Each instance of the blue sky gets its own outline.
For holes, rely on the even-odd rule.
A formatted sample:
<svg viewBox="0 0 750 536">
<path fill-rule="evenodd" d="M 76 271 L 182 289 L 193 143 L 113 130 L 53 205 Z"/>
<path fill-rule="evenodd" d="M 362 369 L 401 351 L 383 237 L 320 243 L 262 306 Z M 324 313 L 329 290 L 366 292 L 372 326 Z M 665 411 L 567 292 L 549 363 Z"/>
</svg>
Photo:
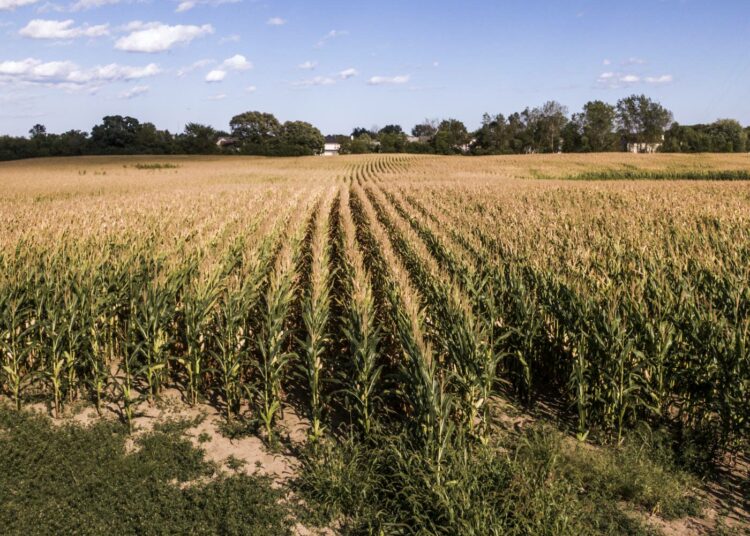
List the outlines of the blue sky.
<svg viewBox="0 0 750 536">
<path fill-rule="evenodd" d="M 311 121 L 325 133 L 348 132 L 354 127 L 399 123 L 407 129 L 424 118 L 456 117 L 475 129 L 484 112 L 509 114 L 554 98 L 576 113 L 587 100 L 600 99 L 611 102 L 632 93 L 646 93 L 671 109 L 680 123 L 706 122 L 728 116 L 750 125 L 750 3 L 746 0 L 528 0 L 336 1 L 267 0 L 0 0 L 0 133 L 25 134 L 33 123 L 44 123 L 53 133 L 73 128 L 87 130 L 107 114 L 129 115 L 178 132 L 188 120 L 226 129 L 231 116 L 245 110 L 273 112 L 281 120 L 297 119 Z"/>
</svg>

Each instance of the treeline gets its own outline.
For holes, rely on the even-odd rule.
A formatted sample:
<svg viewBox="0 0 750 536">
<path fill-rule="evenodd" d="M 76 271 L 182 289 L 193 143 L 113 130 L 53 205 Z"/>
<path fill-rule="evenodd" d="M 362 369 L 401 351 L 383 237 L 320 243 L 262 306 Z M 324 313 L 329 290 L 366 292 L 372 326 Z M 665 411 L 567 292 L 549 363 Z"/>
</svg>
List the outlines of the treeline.
<svg viewBox="0 0 750 536">
<path fill-rule="evenodd" d="M 409 137 L 399 125 L 389 125 L 379 130 L 358 128 L 348 136 L 337 136 L 342 153 L 395 152 L 490 155 L 568 152 L 574 153 L 620 151 L 627 150 L 629 144 L 638 144 L 642 149 L 676 152 L 746 152 L 750 128 L 744 128 L 735 120 L 720 120 L 710 125 L 682 126 L 674 122 L 672 113 L 660 104 L 643 95 L 633 95 L 618 101 L 615 105 L 596 100 L 586 103 L 581 112 L 569 115 L 566 107 L 554 101 L 505 116 L 485 114 L 479 129 L 471 133 L 461 121 L 453 119 L 443 121 L 427 120 L 413 128 Z"/>
<path fill-rule="evenodd" d="M 300 121 L 281 122 L 272 114 L 253 111 L 233 116 L 227 132 L 205 125 L 189 122 L 181 133 L 174 134 L 128 116 L 107 116 L 89 132 L 73 130 L 60 134 L 49 134 L 43 125 L 35 125 L 26 137 L 0 136 L 0 160 L 50 156 L 141 154 L 163 155 L 174 154 L 217 154 L 224 153 L 275 156 L 302 156 L 322 153 L 326 141 L 339 143 L 341 154 L 382 153 L 467 154 L 482 155 L 570 152 L 602 152 L 627 150 L 630 143 L 642 149 L 666 152 L 745 152 L 749 150 L 750 128 L 743 128 L 736 120 L 722 119 L 708 125 L 683 126 L 673 121 L 672 112 L 644 95 L 630 95 L 613 105 L 599 100 L 586 103 L 580 112 L 569 115 L 566 107 L 555 101 L 506 116 L 485 114 L 479 129 L 472 132 L 459 119 L 427 120 L 415 126 L 409 136 L 400 125 L 388 125 L 382 128 L 355 128 L 351 134 L 325 137 L 311 124 Z"/>
<path fill-rule="evenodd" d="M 59 134 L 48 133 L 44 125 L 35 125 L 29 132 L 29 137 L 0 136 L 0 161 L 36 157 L 99 155 L 140 155 L 209 154 L 232 153 L 278 156 L 299 156 L 319 154 L 323 149 L 325 139 L 319 130 L 308 123 L 300 121 L 289 121 L 282 124 L 273 115 L 259 112 L 247 112 L 231 118 L 230 132 L 217 130 L 210 126 L 189 122 L 182 133 L 173 134 L 166 130 L 159 130 L 151 123 L 142 123 L 132 117 L 115 115 L 104 117 L 101 123 L 94 126 L 90 133 L 78 130 L 72 130 Z"/>
</svg>

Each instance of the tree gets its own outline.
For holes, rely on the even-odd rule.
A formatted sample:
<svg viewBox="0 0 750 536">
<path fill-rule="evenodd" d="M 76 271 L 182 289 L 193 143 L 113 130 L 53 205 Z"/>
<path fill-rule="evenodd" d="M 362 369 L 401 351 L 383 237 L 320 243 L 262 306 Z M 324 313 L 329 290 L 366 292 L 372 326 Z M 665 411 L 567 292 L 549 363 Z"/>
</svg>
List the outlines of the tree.
<svg viewBox="0 0 750 536">
<path fill-rule="evenodd" d="M 217 152 L 216 142 L 218 138 L 218 133 L 212 126 L 191 122 L 186 125 L 183 133 L 179 139 L 179 144 L 180 148 L 184 153 L 191 154 L 211 154 Z"/>
<path fill-rule="evenodd" d="M 280 123 L 273 114 L 254 111 L 250 111 L 234 116 L 230 122 L 230 127 L 232 136 L 238 139 L 243 146 L 254 147 L 262 149 L 268 146 L 271 140 L 275 139 L 280 135 L 282 128 Z"/>
<path fill-rule="evenodd" d="M 104 117 L 101 124 L 94 126 L 91 133 L 91 140 L 95 151 L 106 154 L 115 153 L 121 154 L 129 152 L 135 147 L 140 127 L 140 123 L 137 119 L 127 116 L 116 115 Z"/>
<path fill-rule="evenodd" d="M 341 151 L 342 154 L 361 154 L 372 153 L 374 148 L 374 144 L 372 139 L 369 134 L 362 134 L 352 139 L 348 140 L 347 144 L 342 144 Z"/>
<path fill-rule="evenodd" d="M 388 135 L 399 134 L 403 134 L 403 128 L 399 125 L 387 125 L 379 130 L 378 134 L 381 135 L 385 134 Z"/>
<path fill-rule="evenodd" d="M 87 154 L 89 142 L 88 133 L 77 130 L 70 130 L 55 137 L 53 153 L 62 156 L 78 156 Z"/>
<path fill-rule="evenodd" d="M 288 121 L 282 126 L 279 146 L 278 146 L 275 154 L 293 156 L 312 155 L 321 153 L 324 150 L 325 138 L 319 130 L 311 124 L 303 121 Z"/>
<path fill-rule="evenodd" d="M 583 112 L 578 121 L 581 127 L 582 141 L 583 150 L 594 152 L 601 152 L 613 150 L 615 147 L 616 139 L 614 131 L 615 126 L 616 112 L 615 107 L 602 101 L 598 100 L 588 102 L 584 105 Z"/>
<path fill-rule="evenodd" d="M 666 152 L 746 152 L 747 146 L 748 134 L 736 120 L 721 119 L 709 125 L 702 124 L 686 126 L 673 123 L 665 134 L 664 143 L 662 150 Z"/>
<path fill-rule="evenodd" d="M 469 134 L 463 122 L 455 119 L 449 119 L 441 122 L 435 135 L 434 142 L 436 152 L 443 154 L 455 154 L 464 152 L 464 147 L 469 141 Z"/>
<path fill-rule="evenodd" d="M 567 116 L 567 108 L 555 101 L 548 101 L 540 107 L 530 110 L 527 108 L 522 114 L 525 120 L 527 130 L 530 136 L 531 145 L 530 149 L 534 152 L 541 152 L 545 153 L 558 152 L 561 148 L 561 137 L 562 131 L 568 121 Z"/>
<path fill-rule="evenodd" d="M 617 126 L 624 143 L 654 143 L 662 141 L 665 131 L 673 121 L 672 113 L 658 103 L 653 101 L 644 95 L 632 95 L 617 102 L 616 109 Z"/>
<path fill-rule="evenodd" d="M 437 132 L 438 126 L 439 124 L 438 120 L 432 119 L 425 119 L 423 123 L 418 124 L 414 126 L 411 132 L 413 136 L 421 138 L 425 138 L 429 139 L 433 137 Z"/>
<path fill-rule="evenodd" d="M 358 138 L 365 135 L 370 137 L 371 138 L 376 137 L 375 133 L 365 128 L 361 127 L 357 127 L 352 130 L 351 137 L 354 139 Z"/>
<path fill-rule="evenodd" d="M 45 126 L 41 124 L 36 124 L 29 130 L 29 134 L 32 139 L 37 138 L 42 138 L 47 135 L 47 131 Z"/>
<path fill-rule="evenodd" d="M 591 150 L 587 140 L 583 134 L 583 130 L 584 114 L 573 114 L 571 120 L 566 124 L 561 133 L 562 143 L 562 151 L 567 152 L 587 152 Z"/>
<path fill-rule="evenodd" d="M 387 125 L 379 130 L 378 136 L 380 143 L 380 152 L 387 153 L 392 153 L 403 152 L 407 141 L 405 133 L 400 125 Z"/>
</svg>

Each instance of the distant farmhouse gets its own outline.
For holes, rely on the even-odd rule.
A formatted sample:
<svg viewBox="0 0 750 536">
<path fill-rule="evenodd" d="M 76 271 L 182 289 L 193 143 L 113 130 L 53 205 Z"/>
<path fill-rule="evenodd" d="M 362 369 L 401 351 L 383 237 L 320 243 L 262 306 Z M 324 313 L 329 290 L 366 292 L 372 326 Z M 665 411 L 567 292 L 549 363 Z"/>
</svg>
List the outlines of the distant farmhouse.
<svg viewBox="0 0 750 536">
<path fill-rule="evenodd" d="M 324 149 L 321 155 L 324 156 L 335 156 L 340 154 L 341 144 L 337 140 L 337 136 L 326 136 L 325 139 Z"/>
<path fill-rule="evenodd" d="M 659 151 L 663 144 L 662 142 L 657 142 L 655 143 L 627 143 L 626 147 L 626 151 L 632 153 L 641 153 L 648 154 L 655 153 Z"/>
<path fill-rule="evenodd" d="M 216 142 L 217 147 L 221 148 L 234 146 L 237 145 L 237 141 L 235 138 L 229 137 L 220 137 Z"/>
<path fill-rule="evenodd" d="M 661 137 L 661 141 L 655 142 L 628 142 L 625 147 L 626 151 L 630 153 L 635 153 L 650 154 L 658 152 L 661 148 L 663 144 L 665 136 L 663 134 Z"/>
</svg>

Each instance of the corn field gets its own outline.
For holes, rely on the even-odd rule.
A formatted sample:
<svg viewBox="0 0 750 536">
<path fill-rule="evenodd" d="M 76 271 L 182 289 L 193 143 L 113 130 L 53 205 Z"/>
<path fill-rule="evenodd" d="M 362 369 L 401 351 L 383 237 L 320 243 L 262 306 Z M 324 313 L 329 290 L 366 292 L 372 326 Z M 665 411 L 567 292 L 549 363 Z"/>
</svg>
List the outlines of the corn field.
<svg viewBox="0 0 750 536">
<path fill-rule="evenodd" d="M 406 427 L 439 465 L 446 444 L 455 436 L 486 443 L 492 428 L 494 402 L 506 396 L 532 407 L 541 403 L 558 409 L 582 441 L 592 436 L 617 443 L 635 424 L 668 425 L 719 452 L 746 449 L 750 431 L 750 184 L 740 181 L 573 181 L 533 178 L 539 174 L 563 176 L 589 168 L 618 169 L 624 156 L 601 157 L 452 159 L 385 155 L 326 159 L 178 159 L 174 169 L 136 169 L 125 159 L 77 159 L 54 164 L 18 163 L 0 166 L 0 395 L 18 408 L 39 401 L 48 402 L 59 417 L 76 401 L 88 401 L 100 411 L 114 407 L 128 424 L 139 404 L 153 404 L 167 387 L 181 390 L 187 404 L 214 403 L 227 420 L 254 419 L 271 439 L 284 412 L 292 407 L 307 419 L 311 441 L 341 430 L 366 437 L 376 428 Z M 717 157 L 700 166 L 738 167 Z M 664 155 L 664 164 L 674 170 L 677 157 Z"/>
</svg>

